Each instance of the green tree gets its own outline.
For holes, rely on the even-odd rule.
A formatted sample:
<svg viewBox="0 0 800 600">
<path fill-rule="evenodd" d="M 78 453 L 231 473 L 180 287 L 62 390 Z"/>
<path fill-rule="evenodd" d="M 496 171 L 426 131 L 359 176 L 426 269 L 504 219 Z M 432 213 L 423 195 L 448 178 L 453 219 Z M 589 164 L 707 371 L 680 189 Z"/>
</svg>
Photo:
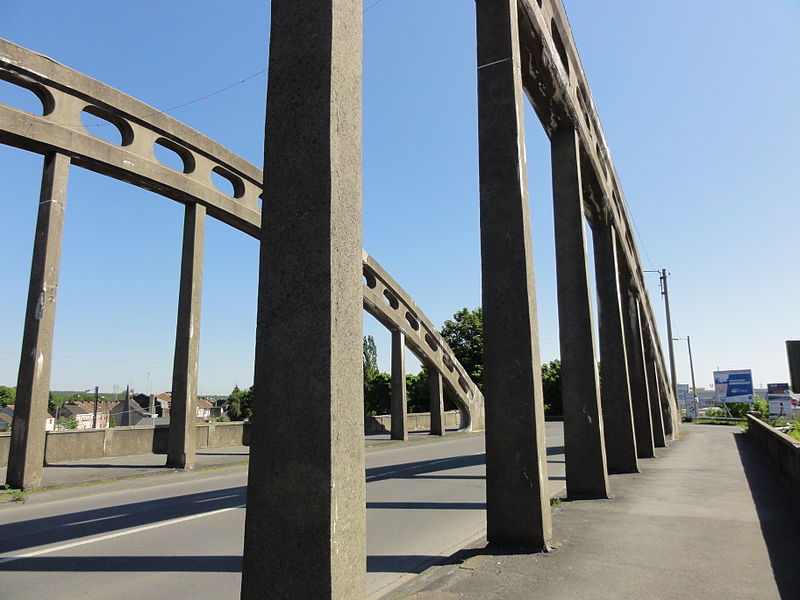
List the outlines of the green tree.
<svg viewBox="0 0 800 600">
<path fill-rule="evenodd" d="M 483 322 L 482 308 L 478 307 L 471 311 L 464 308 L 455 313 L 452 320 L 445 320 L 441 332 L 442 336 L 452 350 L 455 356 L 478 387 L 482 390 L 483 358 L 483 336 L 482 332 Z"/>
<path fill-rule="evenodd" d="M 410 374 L 406 376 L 406 393 L 408 404 L 408 412 L 412 413 L 423 412 L 429 412 L 430 408 L 430 374 L 426 367 L 423 367 L 417 375 Z"/>
<path fill-rule="evenodd" d="M 377 348 L 374 339 L 372 335 L 368 335 L 363 337 L 363 369 L 365 386 L 379 372 L 377 360 Z"/>
<path fill-rule="evenodd" d="M 59 418 L 56 423 L 58 429 L 72 430 L 77 429 L 77 420 L 75 416 L 70 414 L 69 416 Z"/>
<path fill-rule="evenodd" d="M 391 377 L 389 374 L 377 372 L 371 379 L 365 387 L 364 400 L 364 405 L 365 415 L 375 415 L 388 414 L 390 411 L 391 393 Z"/>
<path fill-rule="evenodd" d="M 14 387 L 0 386 L 0 409 L 10 404 L 14 404 L 15 402 L 16 388 Z"/>
<path fill-rule="evenodd" d="M 563 415 L 563 410 L 561 376 L 561 360 L 555 359 L 541 366 L 543 394 L 543 398 L 545 405 L 545 412 L 549 415 Z"/>
<path fill-rule="evenodd" d="M 252 420 L 253 415 L 252 396 L 252 387 L 246 390 L 242 390 L 235 386 L 228 398 L 229 403 L 226 412 L 231 421 L 235 421 Z"/>
<path fill-rule="evenodd" d="M 754 398 L 753 410 L 761 414 L 761 418 L 765 420 L 769 418 L 769 405 L 767 401 L 763 400 L 760 396 L 756 394 Z"/>
</svg>

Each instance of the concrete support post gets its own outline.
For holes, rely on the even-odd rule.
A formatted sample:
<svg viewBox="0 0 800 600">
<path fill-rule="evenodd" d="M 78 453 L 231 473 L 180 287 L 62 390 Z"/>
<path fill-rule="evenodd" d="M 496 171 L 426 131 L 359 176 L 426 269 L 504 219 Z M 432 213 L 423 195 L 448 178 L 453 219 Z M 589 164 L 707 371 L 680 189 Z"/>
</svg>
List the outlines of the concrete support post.
<svg viewBox="0 0 800 600">
<path fill-rule="evenodd" d="M 204 238 L 206 209 L 200 204 L 186 204 L 185 211 L 180 285 L 173 369 L 167 466 L 191 470 L 194 466 L 196 447 L 196 437 L 195 426 L 200 332 Z"/>
<path fill-rule="evenodd" d="M 445 436 L 444 411 L 443 382 L 441 373 L 433 368 L 429 368 L 430 378 L 430 435 Z"/>
<path fill-rule="evenodd" d="M 551 147 L 559 324 L 567 493 L 570 498 L 608 498 L 609 491 L 598 374 L 594 346 L 594 328 L 590 292 L 584 221 L 584 208 L 580 164 L 580 146 L 577 132 L 570 127 L 554 131 L 551 136 Z"/>
<path fill-rule="evenodd" d="M 646 358 L 649 398 L 649 407 L 650 407 L 654 447 L 659 448 L 666 447 L 666 441 L 661 408 L 661 397 L 663 392 L 659 378 L 657 366 L 655 359 L 648 353 L 646 353 Z"/>
<path fill-rule="evenodd" d="M 487 537 L 490 543 L 512 544 L 539 550 L 547 549 L 551 541 L 552 529 L 548 487 L 538 330 L 526 170 L 523 104 L 516 0 L 477 0 L 477 43 L 482 291 L 484 323 L 484 393 L 486 407 Z"/>
<path fill-rule="evenodd" d="M 24 330 L 17 384 L 16 399 L 6 482 L 10 487 L 24 490 L 38 488 L 41 484 L 45 445 L 45 424 L 49 397 L 53 338 L 68 175 L 70 158 L 62 154 L 52 153 L 45 155 L 32 260 Z"/>
<path fill-rule="evenodd" d="M 637 452 L 638 458 L 651 458 L 655 456 L 653 440 L 652 422 L 649 406 L 649 396 L 642 333 L 640 324 L 638 300 L 632 292 L 628 292 L 623 295 L 625 303 L 625 333 L 632 404 L 633 410 Z"/>
<path fill-rule="evenodd" d="M 602 366 L 601 399 L 608 473 L 630 473 L 639 471 L 636 453 L 636 444 L 625 341 L 619 284 L 615 229 L 610 224 L 602 223 L 593 228 L 593 246 L 599 322 L 600 361 Z"/>
<path fill-rule="evenodd" d="M 671 389 L 667 384 L 663 371 L 661 371 L 660 386 L 661 392 L 660 405 L 665 436 L 667 441 L 675 440 L 672 404 L 670 399 Z"/>
<path fill-rule="evenodd" d="M 366 516 L 362 352 L 362 203 L 361 172 L 362 2 L 358 0 L 272 0 L 265 157 L 264 208 L 262 217 L 254 391 L 254 401 L 263 417 L 253 422 L 247 497 L 241 599 L 271 598 L 358 599 L 366 595 Z"/>
<path fill-rule="evenodd" d="M 406 388 L 405 353 L 405 336 L 401 330 L 392 330 L 391 384 L 391 439 L 406 441 L 408 437 Z"/>
</svg>

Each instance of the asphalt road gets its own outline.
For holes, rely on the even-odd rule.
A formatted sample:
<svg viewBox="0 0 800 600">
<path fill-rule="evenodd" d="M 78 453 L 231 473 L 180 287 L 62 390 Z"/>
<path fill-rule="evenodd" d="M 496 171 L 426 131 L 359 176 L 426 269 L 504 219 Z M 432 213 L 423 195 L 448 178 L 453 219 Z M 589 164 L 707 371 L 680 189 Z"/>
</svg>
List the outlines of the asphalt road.
<svg viewBox="0 0 800 600">
<path fill-rule="evenodd" d="M 232 467 L 177 477 L 155 477 L 38 495 L 35 502 L 0 507 L 0 598 L 42 598 L 57 594 L 60 599 L 192 598 L 237 599 L 239 593 L 247 467 Z M 370 447 L 367 452 L 367 583 L 369 596 L 378 597 L 485 532 L 484 436 L 460 435 L 444 440 L 385 447 Z M 547 423 L 551 492 L 563 487 L 563 436 L 560 423 Z"/>
</svg>

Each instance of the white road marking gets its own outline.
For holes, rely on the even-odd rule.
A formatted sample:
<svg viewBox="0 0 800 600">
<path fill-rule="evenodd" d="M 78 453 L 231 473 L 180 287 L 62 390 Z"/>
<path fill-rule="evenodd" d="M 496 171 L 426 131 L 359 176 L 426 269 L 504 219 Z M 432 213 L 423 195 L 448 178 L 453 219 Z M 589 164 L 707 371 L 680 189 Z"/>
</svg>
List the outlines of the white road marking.
<svg viewBox="0 0 800 600">
<path fill-rule="evenodd" d="M 236 506 L 168 520 L 157 523 L 125 530 L 101 536 L 61 545 L 19 555 L 0 558 L 0 564 L 8 563 L 13 561 L 37 556 L 84 545 L 153 529 L 222 513 L 246 507 L 245 503 Z"/>
</svg>

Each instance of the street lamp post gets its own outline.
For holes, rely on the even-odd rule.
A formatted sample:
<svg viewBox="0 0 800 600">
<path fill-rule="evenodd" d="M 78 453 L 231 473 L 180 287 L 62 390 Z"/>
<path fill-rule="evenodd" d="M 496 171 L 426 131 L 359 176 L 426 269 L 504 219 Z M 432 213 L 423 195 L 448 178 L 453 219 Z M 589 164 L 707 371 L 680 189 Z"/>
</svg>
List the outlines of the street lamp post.
<svg viewBox="0 0 800 600">
<path fill-rule="evenodd" d="M 95 386 L 94 391 L 94 409 L 92 429 L 96 429 L 97 427 L 98 399 L 99 401 L 99 386 Z"/>
<path fill-rule="evenodd" d="M 678 341 L 686 339 L 687 343 L 689 359 L 692 387 L 692 394 L 694 410 L 694 417 L 696 418 L 698 414 L 699 409 L 699 405 L 698 398 L 696 391 L 695 376 L 693 365 L 693 360 L 690 339 L 690 335 L 685 338 L 670 338 L 671 340 Z"/>
</svg>

